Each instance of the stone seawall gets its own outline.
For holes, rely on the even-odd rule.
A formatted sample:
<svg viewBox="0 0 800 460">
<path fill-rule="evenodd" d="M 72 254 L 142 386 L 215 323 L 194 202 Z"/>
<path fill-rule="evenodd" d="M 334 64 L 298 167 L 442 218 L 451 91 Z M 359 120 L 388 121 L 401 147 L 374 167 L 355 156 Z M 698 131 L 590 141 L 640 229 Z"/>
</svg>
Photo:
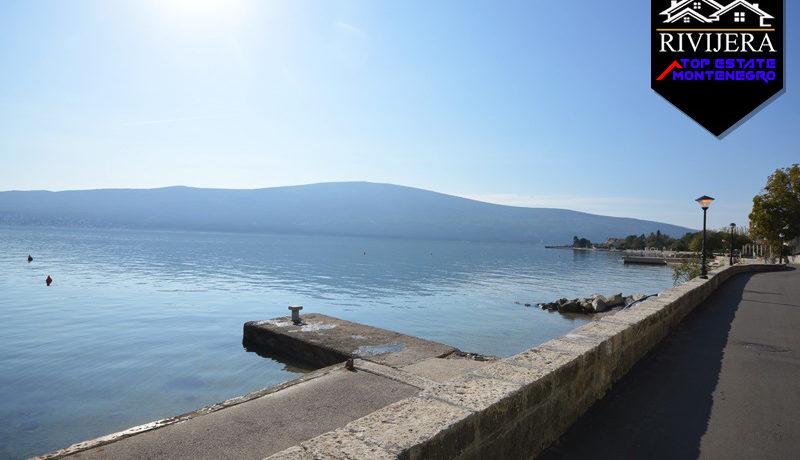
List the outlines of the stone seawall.
<svg viewBox="0 0 800 460">
<path fill-rule="evenodd" d="M 630 308 L 580 327 L 564 336 L 505 359 L 500 360 L 443 384 L 425 390 L 418 395 L 397 402 L 339 428 L 269 457 L 273 459 L 346 458 L 424 459 L 437 458 L 479 459 L 486 458 L 533 458 L 559 437 L 620 378 L 660 341 L 688 314 L 730 277 L 740 273 L 781 269 L 781 266 L 749 264 L 724 267 L 710 272 L 707 280 L 696 279 L 665 291 Z"/>
</svg>

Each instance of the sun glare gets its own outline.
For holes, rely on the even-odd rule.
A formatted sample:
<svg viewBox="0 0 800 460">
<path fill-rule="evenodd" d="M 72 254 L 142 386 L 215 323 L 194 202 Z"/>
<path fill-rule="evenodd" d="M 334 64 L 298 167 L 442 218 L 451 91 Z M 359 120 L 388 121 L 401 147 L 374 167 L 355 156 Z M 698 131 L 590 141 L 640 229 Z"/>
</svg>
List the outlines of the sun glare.
<svg viewBox="0 0 800 460">
<path fill-rule="evenodd" d="M 180 17 L 191 20 L 209 20 L 226 18 L 233 19 L 241 13 L 245 1 L 241 0 L 162 0 L 157 2 L 168 15 Z"/>
</svg>

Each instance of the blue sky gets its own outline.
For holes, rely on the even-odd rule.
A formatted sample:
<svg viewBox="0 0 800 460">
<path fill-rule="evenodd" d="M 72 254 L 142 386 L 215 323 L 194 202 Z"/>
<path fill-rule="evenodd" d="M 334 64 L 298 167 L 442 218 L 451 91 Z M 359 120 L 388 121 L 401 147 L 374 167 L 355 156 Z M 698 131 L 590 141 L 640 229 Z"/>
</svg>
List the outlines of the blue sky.
<svg viewBox="0 0 800 460">
<path fill-rule="evenodd" d="M 706 193 L 717 198 L 708 216 L 711 227 L 746 223 L 752 199 L 775 169 L 800 162 L 800 99 L 795 89 L 798 82 L 798 6 L 787 2 L 787 92 L 725 139 L 718 140 L 653 92 L 649 86 L 649 2 L 623 0 L 559 2 L 535 1 L 236 1 L 232 0 L 44 1 L 2 1 L 0 20 L 0 190 L 52 190 L 180 185 L 203 187 L 252 188 L 320 182 L 357 180 L 401 184 L 505 204 L 565 208 L 610 215 L 637 217 L 697 227 L 703 222 L 695 198 Z"/>
</svg>

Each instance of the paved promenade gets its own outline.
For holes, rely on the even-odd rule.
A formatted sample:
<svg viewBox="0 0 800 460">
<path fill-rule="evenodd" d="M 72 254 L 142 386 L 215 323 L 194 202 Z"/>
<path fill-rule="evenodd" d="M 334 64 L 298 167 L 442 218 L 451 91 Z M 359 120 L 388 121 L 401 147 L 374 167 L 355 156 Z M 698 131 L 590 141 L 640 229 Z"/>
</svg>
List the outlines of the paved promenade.
<svg viewBox="0 0 800 460">
<path fill-rule="evenodd" d="M 788 271 L 744 274 L 732 278 L 684 320 L 682 324 L 624 377 L 554 445 L 539 458 L 548 459 L 624 458 L 669 459 L 779 459 L 800 458 L 800 270 L 796 267 Z"/>
</svg>

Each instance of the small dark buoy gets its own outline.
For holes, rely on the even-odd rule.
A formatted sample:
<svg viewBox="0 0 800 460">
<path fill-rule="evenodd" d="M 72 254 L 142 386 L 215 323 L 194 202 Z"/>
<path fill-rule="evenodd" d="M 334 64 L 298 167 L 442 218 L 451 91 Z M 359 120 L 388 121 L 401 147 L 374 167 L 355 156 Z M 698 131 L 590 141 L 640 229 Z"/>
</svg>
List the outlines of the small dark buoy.
<svg viewBox="0 0 800 460">
<path fill-rule="evenodd" d="M 526 307 L 530 307 L 532 305 L 528 303 L 527 303 L 523 305 Z"/>
<path fill-rule="evenodd" d="M 53 280 L 49 275 L 48 275 L 46 279 L 46 282 L 47 286 L 50 286 Z"/>
<path fill-rule="evenodd" d="M 33 261 L 33 259 L 31 255 L 28 255 L 27 260 L 29 263 Z"/>
</svg>

